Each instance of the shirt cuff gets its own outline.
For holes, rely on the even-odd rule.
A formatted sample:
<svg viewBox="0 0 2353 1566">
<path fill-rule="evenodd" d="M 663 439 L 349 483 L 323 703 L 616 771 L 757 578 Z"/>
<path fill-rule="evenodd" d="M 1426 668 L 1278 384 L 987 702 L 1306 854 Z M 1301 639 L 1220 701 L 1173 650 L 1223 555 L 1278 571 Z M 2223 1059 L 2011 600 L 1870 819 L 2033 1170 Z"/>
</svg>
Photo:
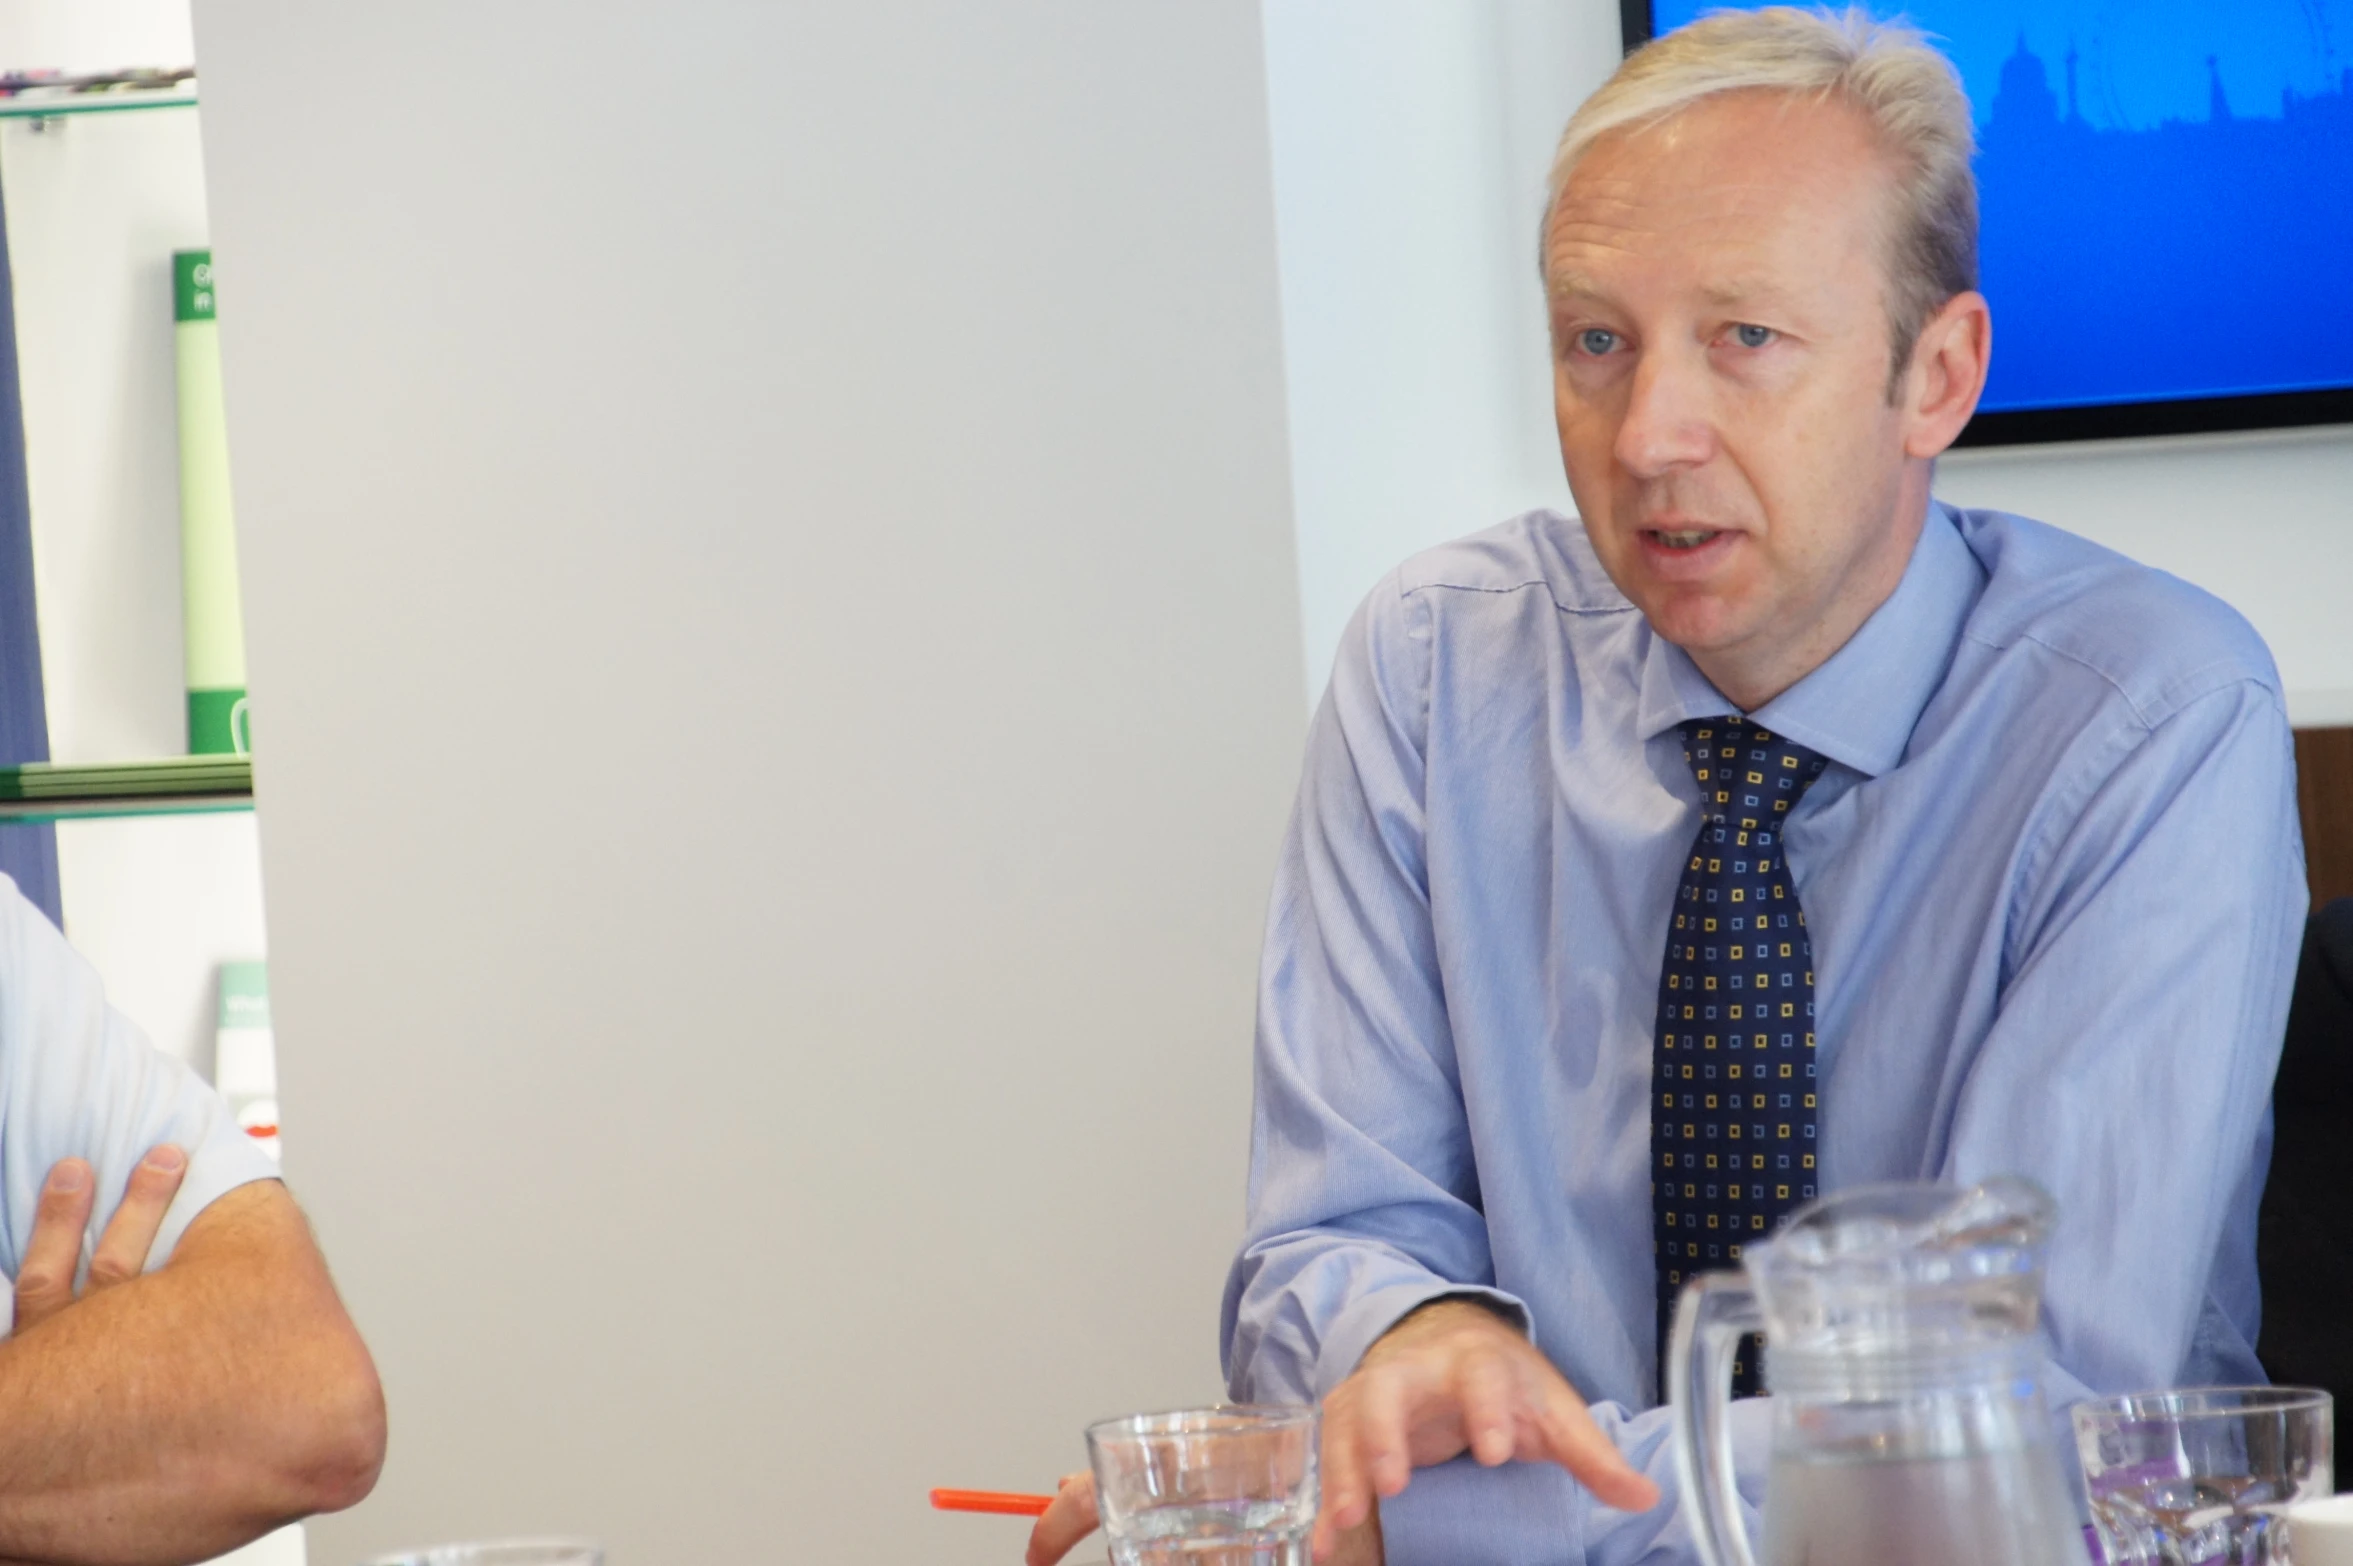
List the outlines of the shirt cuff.
<svg viewBox="0 0 2353 1566">
<path fill-rule="evenodd" d="M 1511 1463 L 1488 1470 L 1466 1456 L 1444 1464 L 1414 1471 L 1404 1492 L 1379 1503 L 1385 1566 L 1575 1566 L 1585 1560 L 1582 1514 L 1588 1499 L 1567 1473 L 1549 1464 Z"/>
<path fill-rule="evenodd" d="M 1352 1300 L 1333 1321 L 1321 1339 L 1315 1366 L 1315 1397 L 1320 1401 L 1353 1372 L 1373 1343 L 1412 1310 L 1437 1299 L 1461 1297 L 1495 1307 L 1525 1335 L 1529 1333 L 1531 1319 L 1526 1306 L 1516 1297 L 1495 1289 L 1430 1279 L 1396 1283 L 1366 1292 Z"/>
<path fill-rule="evenodd" d="M 1599 1402 L 1590 1408 L 1597 1424 L 1633 1466 L 1657 1483 L 1662 1500 L 1651 1510 L 1630 1514 L 1601 1505 L 1563 1470 L 1549 1463 L 1511 1463 L 1490 1470 L 1467 1458 L 1414 1472 L 1404 1493 L 1380 1503 L 1386 1566 L 1686 1566 L 1699 1558 L 1673 1468 L 1671 1409 L 1661 1407 L 1630 1414 L 1619 1405 Z M 1752 1542 L 1761 1537 L 1760 1513 L 1769 1458 L 1772 1399 L 1737 1400 L 1729 1412 L 1742 1522 Z"/>
</svg>

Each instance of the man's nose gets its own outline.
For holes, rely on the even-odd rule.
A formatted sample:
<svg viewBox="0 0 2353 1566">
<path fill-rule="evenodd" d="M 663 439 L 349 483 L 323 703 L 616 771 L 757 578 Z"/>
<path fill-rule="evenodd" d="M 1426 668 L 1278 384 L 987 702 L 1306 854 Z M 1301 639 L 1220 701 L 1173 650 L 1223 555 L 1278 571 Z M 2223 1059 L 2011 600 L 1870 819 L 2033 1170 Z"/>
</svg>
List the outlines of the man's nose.
<svg viewBox="0 0 2353 1566">
<path fill-rule="evenodd" d="M 1713 396 L 1704 365 L 1691 354 L 1645 350 L 1638 359 L 1614 450 L 1619 465 L 1638 478 L 1650 478 L 1707 461 L 1715 445 Z"/>
</svg>

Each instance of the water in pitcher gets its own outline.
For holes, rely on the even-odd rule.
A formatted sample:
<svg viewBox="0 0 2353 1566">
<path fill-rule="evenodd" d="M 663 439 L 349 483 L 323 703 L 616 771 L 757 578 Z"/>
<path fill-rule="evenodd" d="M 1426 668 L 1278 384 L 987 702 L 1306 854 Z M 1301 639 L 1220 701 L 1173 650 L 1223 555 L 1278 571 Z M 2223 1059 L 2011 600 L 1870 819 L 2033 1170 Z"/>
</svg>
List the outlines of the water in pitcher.
<svg viewBox="0 0 2353 1566">
<path fill-rule="evenodd" d="M 1782 1452 L 1770 1470 L 1766 1504 L 1766 1566 L 2088 1566 L 2082 1533 L 2052 1447 L 2033 1445 L 2014 1450 L 1945 1457 L 1874 1459 L 1814 1451 Z"/>
<path fill-rule="evenodd" d="M 1266 1502 L 1162 1506 L 1135 1514 L 1110 1530 L 1113 1557 L 1119 1566 L 1308 1566 L 1312 1510 L 1304 1517 L 1292 1502 Z"/>
</svg>

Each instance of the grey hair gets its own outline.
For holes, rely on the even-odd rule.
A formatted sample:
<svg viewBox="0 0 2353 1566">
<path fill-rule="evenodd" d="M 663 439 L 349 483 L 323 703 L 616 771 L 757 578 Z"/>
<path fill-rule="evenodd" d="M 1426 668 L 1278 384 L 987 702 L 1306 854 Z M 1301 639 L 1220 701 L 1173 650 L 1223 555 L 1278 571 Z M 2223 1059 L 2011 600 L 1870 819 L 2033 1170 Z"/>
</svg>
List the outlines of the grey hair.
<svg viewBox="0 0 2353 1566">
<path fill-rule="evenodd" d="M 1597 140 L 1615 131 L 1645 128 L 1720 93 L 1761 90 L 1849 103 L 1864 115 L 1897 168 L 1887 287 L 1891 340 L 1891 398 L 1899 387 L 1921 329 L 1946 301 L 1977 286 L 1978 200 L 1971 164 L 1975 140 L 1969 103 L 1952 64 L 1917 29 L 1901 22 L 1880 22 L 1858 7 L 1844 11 L 1775 6 L 1753 11 L 1719 11 L 1643 45 L 1573 114 L 1559 142 L 1549 176 L 1544 226 L 1578 163 Z"/>
</svg>

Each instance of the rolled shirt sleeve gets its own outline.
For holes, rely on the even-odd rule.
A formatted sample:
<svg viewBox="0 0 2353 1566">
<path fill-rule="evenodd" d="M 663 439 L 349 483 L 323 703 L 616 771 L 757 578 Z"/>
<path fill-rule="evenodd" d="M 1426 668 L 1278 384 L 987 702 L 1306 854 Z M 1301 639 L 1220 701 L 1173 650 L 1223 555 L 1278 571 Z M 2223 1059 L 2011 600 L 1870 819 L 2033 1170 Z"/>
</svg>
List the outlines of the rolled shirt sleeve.
<svg viewBox="0 0 2353 1566">
<path fill-rule="evenodd" d="M 1350 1372 L 1367 1347 L 1406 1312 L 1440 1295 L 1479 1293 L 1526 1324 L 1525 1306 L 1495 1288 L 1431 927 L 1424 855 L 1419 658 L 1428 646 L 1412 600 L 1386 591 L 1360 609 L 1311 732 L 1299 800 L 1283 847 L 1272 904 L 1259 1000 L 1248 1236 L 1229 1277 L 1222 1322 L 1226 1375 L 1236 1396 L 1266 1400 L 1319 1400 Z"/>
<path fill-rule="evenodd" d="M 194 1216 L 232 1188 L 278 1175 L 277 1166 L 242 1132 L 217 1094 L 188 1067 L 158 1051 L 131 1022 L 108 1005 L 97 972 L 7 879 L 0 876 L 0 1263 L 12 1279 L 17 1274 L 49 1168 L 69 1155 L 85 1158 L 94 1168 L 97 1200 L 89 1234 L 92 1244 L 115 1212 L 133 1169 L 152 1147 L 169 1141 L 188 1153 L 188 1170 L 149 1255 L 150 1270 L 166 1261 Z"/>
</svg>

